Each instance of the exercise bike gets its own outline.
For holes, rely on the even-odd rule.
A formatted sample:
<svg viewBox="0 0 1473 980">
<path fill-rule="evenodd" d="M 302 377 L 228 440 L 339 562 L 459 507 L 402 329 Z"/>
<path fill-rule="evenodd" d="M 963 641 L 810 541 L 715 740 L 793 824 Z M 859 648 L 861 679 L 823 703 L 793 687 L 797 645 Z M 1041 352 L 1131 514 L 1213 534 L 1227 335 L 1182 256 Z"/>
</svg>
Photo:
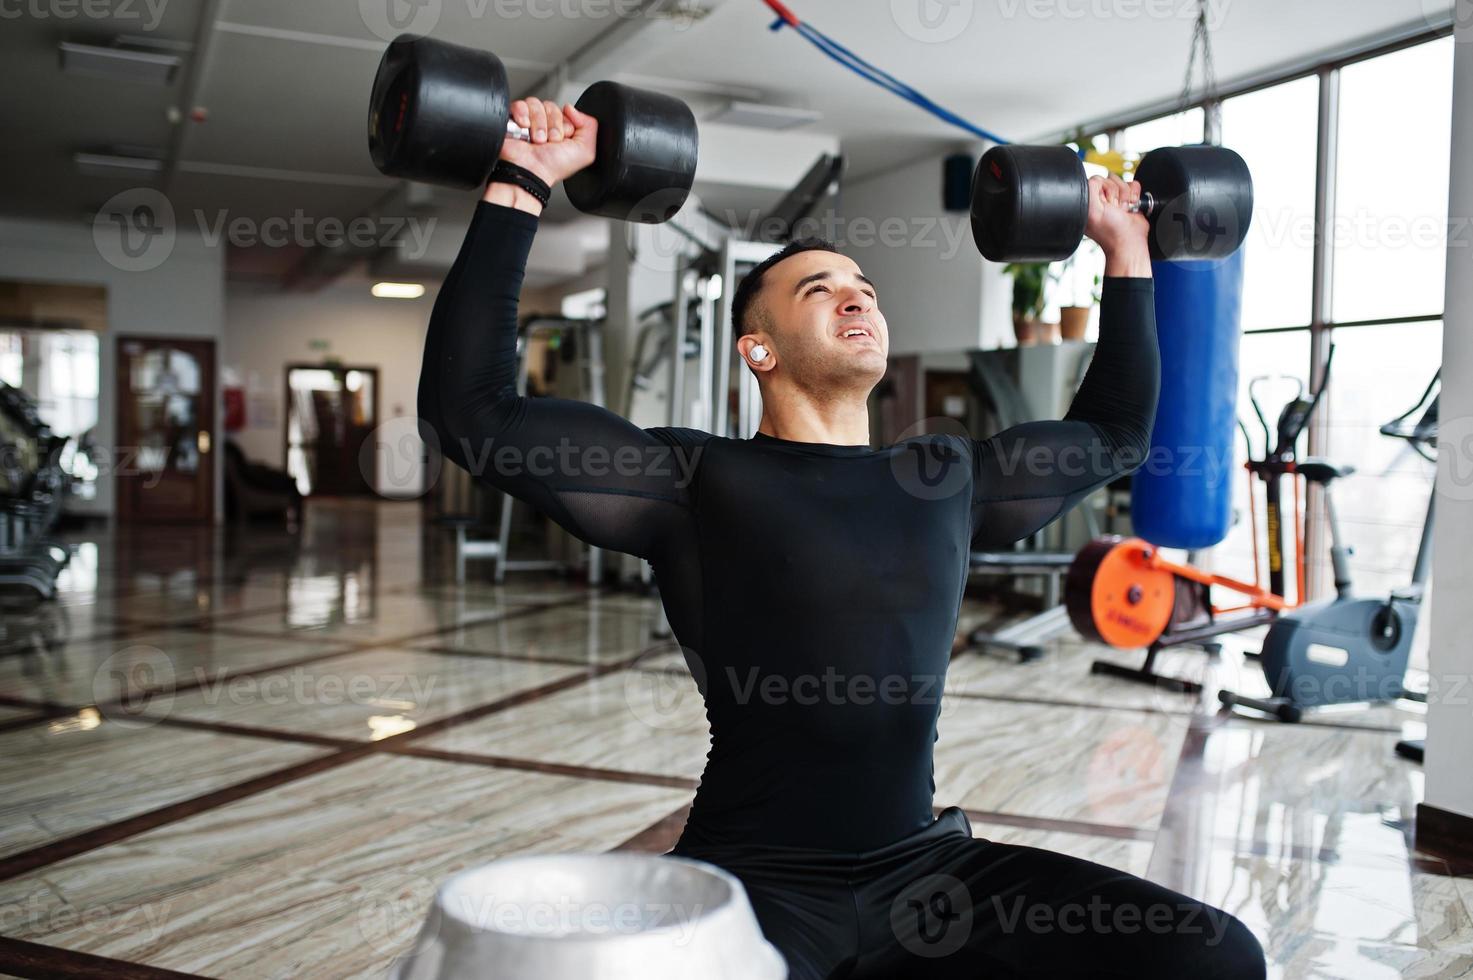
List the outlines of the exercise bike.
<svg viewBox="0 0 1473 980">
<path fill-rule="evenodd" d="M 1308 481 L 1321 487 L 1331 540 L 1330 554 L 1337 594 L 1332 599 L 1303 605 L 1278 617 L 1267 632 L 1258 658 L 1272 693 L 1268 698 L 1249 697 L 1224 690 L 1217 695 L 1222 705 L 1250 707 L 1291 723 L 1301 720 L 1304 709 L 1336 704 L 1389 702 L 1399 699 L 1425 700 L 1425 695 L 1405 690 L 1403 683 L 1430 565 L 1435 498 L 1431 493 L 1410 584 L 1383 597 L 1355 596 L 1348 566 L 1350 551 L 1343 542 L 1330 489 L 1334 481 L 1355 471 L 1323 460 L 1304 459 L 1294 469 Z M 1406 440 L 1422 457 L 1435 461 L 1439 372 L 1414 407 L 1380 428 L 1382 435 Z M 1406 421 L 1420 410 L 1422 414 L 1414 424 Z"/>
<path fill-rule="evenodd" d="M 1249 384 L 1249 396 L 1264 431 L 1264 456 L 1252 459 L 1252 440 L 1239 422 L 1250 454 L 1245 466 L 1248 480 L 1253 550 L 1253 582 L 1244 581 L 1165 558 L 1158 547 L 1140 538 L 1104 537 L 1091 541 L 1075 557 L 1066 580 L 1065 597 L 1071 623 L 1083 637 L 1122 649 L 1146 648 L 1145 663 L 1137 669 L 1106 660 L 1095 660 L 1090 672 L 1153 685 L 1162 689 L 1198 695 L 1201 683 L 1158 673 L 1153 669 L 1160 650 L 1189 644 L 1200 645 L 1211 655 L 1219 652 L 1214 637 L 1272 623 L 1295 605 L 1287 599 L 1287 574 L 1283 546 L 1283 478 L 1307 466 L 1316 478 L 1325 472 L 1314 460 L 1297 461 L 1297 445 L 1323 395 L 1334 353 L 1331 347 L 1320 384 L 1306 399 L 1303 383 L 1278 415 L 1276 443 L 1257 397 L 1258 386 L 1270 378 L 1256 378 Z M 1257 513 L 1252 504 L 1254 479 L 1264 482 L 1268 585 L 1261 580 Z M 1294 527 L 1298 596 L 1304 596 L 1305 566 L 1301 528 L 1299 484 L 1294 479 L 1294 509 L 1287 526 Z M 1213 589 L 1226 589 L 1241 597 L 1235 605 L 1217 605 Z"/>
</svg>

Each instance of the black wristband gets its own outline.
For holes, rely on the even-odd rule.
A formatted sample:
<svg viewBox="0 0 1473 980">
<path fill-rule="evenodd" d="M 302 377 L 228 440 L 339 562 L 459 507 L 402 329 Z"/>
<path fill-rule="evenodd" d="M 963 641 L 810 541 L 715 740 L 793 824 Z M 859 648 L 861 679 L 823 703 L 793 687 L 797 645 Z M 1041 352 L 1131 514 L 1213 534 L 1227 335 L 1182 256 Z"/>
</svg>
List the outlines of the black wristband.
<svg viewBox="0 0 1473 980">
<path fill-rule="evenodd" d="M 528 170 L 505 160 L 498 159 L 490 174 L 490 182 L 499 182 L 512 184 L 526 191 L 539 201 L 542 206 L 548 206 L 552 187 Z"/>
</svg>

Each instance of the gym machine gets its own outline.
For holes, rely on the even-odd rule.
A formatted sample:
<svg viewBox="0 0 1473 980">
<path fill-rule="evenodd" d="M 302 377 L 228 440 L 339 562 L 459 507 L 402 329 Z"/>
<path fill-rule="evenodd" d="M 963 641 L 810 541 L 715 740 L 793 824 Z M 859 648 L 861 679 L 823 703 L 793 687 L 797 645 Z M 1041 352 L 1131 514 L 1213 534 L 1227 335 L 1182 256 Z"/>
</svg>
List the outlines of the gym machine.
<svg viewBox="0 0 1473 980">
<path fill-rule="evenodd" d="M 1066 604 L 1075 627 L 1085 638 L 1123 649 L 1146 648 L 1145 662 L 1138 669 L 1099 659 L 1092 664 L 1091 671 L 1196 695 L 1203 689 L 1196 682 L 1157 673 L 1153 667 L 1160 650 L 1193 643 L 1216 653 L 1212 637 L 1268 624 L 1289 607 L 1283 547 L 1282 480 L 1313 461 L 1298 459 L 1298 443 L 1323 395 L 1333 357 L 1332 346 L 1320 384 L 1306 400 L 1302 387 L 1279 413 L 1275 442 L 1254 392 L 1262 377 L 1249 384 L 1250 399 L 1264 430 L 1264 456 L 1254 460 L 1246 427 L 1238 423 L 1249 449 L 1248 474 L 1251 503 L 1254 477 L 1265 484 L 1268 587 L 1260 579 L 1256 509 L 1248 508 L 1253 518 L 1254 580 L 1250 583 L 1166 559 L 1158 547 L 1140 538 L 1104 537 L 1091 542 L 1078 553 L 1066 581 Z M 1300 602 L 1304 593 L 1304 560 L 1300 516 L 1299 483 L 1293 482 L 1295 507 L 1288 526 L 1295 529 Z M 1214 586 L 1238 593 L 1243 601 L 1239 605 L 1219 606 L 1213 603 Z"/>
<path fill-rule="evenodd" d="M 512 538 L 515 501 L 513 497 L 480 486 L 471 476 L 455 466 L 441 474 L 437 513 L 433 523 L 453 529 L 455 583 L 465 583 L 467 561 L 486 560 L 494 562 L 493 581 L 503 583 L 509 572 L 536 571 L 571 571 L 569 562 L 553 559 L 513 559 Z M 530 362 L 527 353 L 532 341 L 539 336 L 563 338 L 573 352 L 583 400 L 603 408 L 605 401 L 602 321 L 533 314 L 524 318 L 519 328 L 518 344 L 519 356 L 517 391 L 525 396 L 529 388 Z M 600 584 L 603 576 L 602 549 L 586 546 L 584 564 L 590 584 Z M 493 519 L 482 502 L 500 498 L 494 519 L 499 530 L 495 538 L 475 537 L 475 532 Z"/>
<path fill-rule="evenodd" d="M 50 536 L 74 480 L 61 463 L 68 439 L 55 435 L 41 419 L 36 402 L 21 390 L 0 382 L 0 597 L 33 604 L 54 597 L 57 577 L 70 560 L 71 551 Z"/>
<path fill-rule="evenodd" d="M 1406 690 L 1403 685 L 1430 565 L 1436 493 L 1430 494 L 1410 584 L 1385 596 L 1355 596 L 1348 564 L 1350 550 L 1344 543 L 1333 502 L 1332 482 L 1355 472 L 1353 467 L 1307 458 L 1293 469 L 1321 489 L 1330 537 L 1330 552 L 1336 595 L 1331 599 L 1304 605 L 1277 617 L 1267 632 L 1258 659 L 1272 694 L 1264 699 L 1222 690 L 1218 696 L 1222 705 L 1252 708 L 1287 722 L 1299 722 L 1305 709 L 1336 704 L 1390 702 L 1401 698 L 1425 702 L 1426 694 Z M 1438 416 L 1439 371 L 1413 408 L 1380 428 L 1382 435 L 1407 441 L 1421 456 L 1435 462 Z M 1420 410 L 1421 416 L 1414 424 L 1406 421 Z"/>
<path fill-rule="evenodd" d="M 1067 609 L 1060 604 L 1062 582 L 1074 557 L 1074 550 L 1049 549 L 1044 543 L 1045 532 L 1039 532 L 1028 543 L 1028 548 L 1010 551 L 971 551 L 969 558 L 969 575 L 1008 577 L 1036 577 L 1043 583 L 1042 611 L 997 629 L 991 623 L 974 628 L 964 639 L 961 649 L 990 648 L 1016 654 L 1022 663 L 1042 658 L 1047 642 L 1070 629 Z M 978 399 L 990 408 L 993 426 L 999 431 L 1040 417 L 1008 370 L 998 360 L 1003 352 L 1023 356 L 1022 352 L 969 351 L 969 381 Z M 1091 539 L 1099 534 L 1098 522 L 1088 500 L 1077 510 Z M 1090 359 L 1087 353 L 1080 358 L 1069 390 L 1077 390 Z M 1056 354 L 1066 348 L 1053 346 L 1029 351 L 1035 354 Z M 1062 522 L 1051 532 L 1066 536 L 1068 522 Z M 1043 414 L 1051 414 L 1054 406 L 1045 406 Z"/>
</svg>

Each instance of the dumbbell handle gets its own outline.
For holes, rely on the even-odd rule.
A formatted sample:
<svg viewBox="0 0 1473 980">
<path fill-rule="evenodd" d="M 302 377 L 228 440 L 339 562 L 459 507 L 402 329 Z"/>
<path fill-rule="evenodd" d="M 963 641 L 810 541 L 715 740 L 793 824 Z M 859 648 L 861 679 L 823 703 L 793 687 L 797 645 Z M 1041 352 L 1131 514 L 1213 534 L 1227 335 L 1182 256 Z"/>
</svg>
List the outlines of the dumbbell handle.
<svg viewBox="0 0 1473 980">
<path fill-rule="evenodd" d="M 523 141 L 531 142 L 531 133 L 530 129 L 521 127 L 512 120 L 508 119 L 506 127 L 506 137 Z"/>
<path fill-rule="evenodd" d="M 1138 201 L 1127 206 L 1127 210 L 1134 213 L 1140 213 L 1148 217 L 1150 216 L 1157 206 L 1158 202 L 1150 192 L 1146 191 L 1142 191 L 1141 197 Z"/>
</svg>

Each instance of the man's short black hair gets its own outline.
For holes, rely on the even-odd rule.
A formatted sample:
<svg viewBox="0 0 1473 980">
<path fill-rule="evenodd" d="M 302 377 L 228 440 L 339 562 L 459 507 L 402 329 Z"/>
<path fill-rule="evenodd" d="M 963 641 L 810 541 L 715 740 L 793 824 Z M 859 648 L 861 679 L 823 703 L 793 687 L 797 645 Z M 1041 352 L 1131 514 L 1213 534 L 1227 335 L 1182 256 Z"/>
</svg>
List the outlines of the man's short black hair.
<svg viewBox="0 0 1473 980">
<path fill-rule="evenodd" d="M 830 241 L 813 237 L 808 237 L 791 241 L 779 251 L 760 263 L 744 276 L 736 288 L 732 302 L 732 322 L 735 327 L 734 336 L 739 337 L 752 331 L 744 321 L 747 311 L 752 301 L 759 292 L 766 272 L 773 266 L 790 256 L 804 252 L 818 250 L 839 254 L 839 249 Z"/>
</svg>

